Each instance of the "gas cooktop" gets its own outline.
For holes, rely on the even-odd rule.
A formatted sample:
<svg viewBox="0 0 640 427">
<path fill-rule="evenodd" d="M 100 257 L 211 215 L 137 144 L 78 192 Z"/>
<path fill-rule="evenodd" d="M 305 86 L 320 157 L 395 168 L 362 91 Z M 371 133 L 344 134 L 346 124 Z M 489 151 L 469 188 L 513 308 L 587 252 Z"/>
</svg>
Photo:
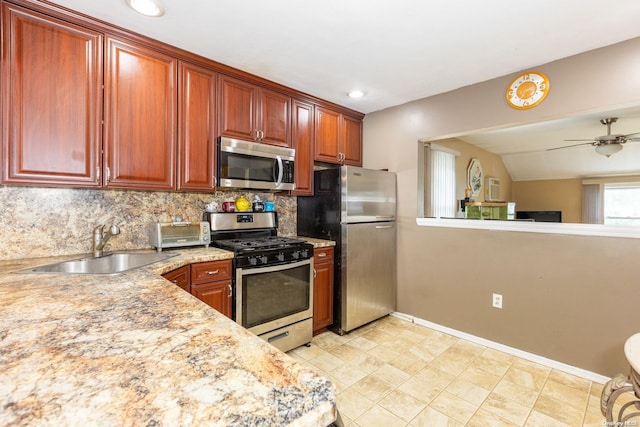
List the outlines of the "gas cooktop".
<svg viewBox="0 0 640 427">
<path fill-rule="evenodd" d="M 305 241 L 290 238 L 274 236 L 267 236 L 269 237 L 255 238 L 247 238 L 233 239 L 215 240 L 214 245 L 223 249 L 232 250 L 237 253 L 242 253 L 260 250 L 264 250 L 286 248 L 290 248 L 298 246 L 306 245 Z"/>
</svg>

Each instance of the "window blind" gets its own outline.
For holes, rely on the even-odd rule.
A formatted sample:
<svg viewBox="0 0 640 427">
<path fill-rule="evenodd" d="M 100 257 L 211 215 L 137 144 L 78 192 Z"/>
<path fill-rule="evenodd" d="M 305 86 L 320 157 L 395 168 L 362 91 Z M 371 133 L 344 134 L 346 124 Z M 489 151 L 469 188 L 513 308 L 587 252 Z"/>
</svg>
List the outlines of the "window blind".
<svg viewBox="0 0 640 427">
<path fill-rule="evenodd" d="M 455 186 L 456 178 L 456 152 L 433 144 L 426 144 L 426 161 L 425 168 L 427 172 L 425 175 L 427 181 L 425 184 L 425 201 L 426 203 L 425 210 L 428 216 L 439 218 L 455 218 L 457 209 L 456 190 Z"/>
</svg>

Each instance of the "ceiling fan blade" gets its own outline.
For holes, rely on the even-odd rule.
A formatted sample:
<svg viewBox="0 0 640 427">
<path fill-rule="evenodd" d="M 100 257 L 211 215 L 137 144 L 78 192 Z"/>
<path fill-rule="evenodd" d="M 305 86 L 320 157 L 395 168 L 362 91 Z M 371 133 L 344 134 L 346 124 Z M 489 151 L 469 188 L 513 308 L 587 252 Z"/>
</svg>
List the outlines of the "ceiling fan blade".
<svg viewBox="0 0 640 427">
<path fill-rule="evenodd" d="M 640 134 L 640 132 L 634 132 L 636 133 L 632 133 L 624 135 L 625 138 L 627 138 L 631 136 Z"/>
<path fill-rule="evenodd" d="M 593 143 L 596 142 L 598 142 L 593 139 L 565 139 L 564 141 L 570 142 L 573 141 L 577 142 L 580 141 L 589 141 Z"/>
<path fill-rule="evenodd" d="M 640 137 L 636 137 L 634 138 L 627 138 L 626 141 L 629 142 L 635 142 L 640 141 Z"/>
<path fill-rule="evenodd" d="M 579 146 L 584 145 L 593 145 L 593 142 L 586 142 L 588 143 L 576 144 L 570 145 L 552 148 L 546 150 L 546 151 L 550 151 L 567 148 Z M 572 140 L 568 140 L 566 141 L 570 141 Z"/>
</svg>

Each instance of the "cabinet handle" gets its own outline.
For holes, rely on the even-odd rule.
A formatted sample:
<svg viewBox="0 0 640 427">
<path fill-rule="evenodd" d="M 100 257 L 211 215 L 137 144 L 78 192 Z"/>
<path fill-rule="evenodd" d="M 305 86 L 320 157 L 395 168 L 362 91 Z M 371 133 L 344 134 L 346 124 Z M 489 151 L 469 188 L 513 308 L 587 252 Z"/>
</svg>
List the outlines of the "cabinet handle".
<svg viewBox="0 0 640 427">
<path fill-rule="evenodd" d="M 111 178 L 110 169 L 107 165 L 106 170 L 106 182 L 109 183 Z"/>
<path fill-rule="evenodd" d="M 101 168 L 98 165 L 96 168 L 96 182 L 99 183 L 100 181 Z"/>
<path fill-rule="evenodd" d="M 258 129 L 254 129 L 255 135 L 254 139 L 257 140 L 261 139 L 260 138 L 260 134 Z"/>
<path fill-rule="evenodd" d="M 260 140 L 263 140 L 264 138 L 264 131 L 262 130 L 260 130 Z"/>
<path fill-rule="evenodd" d="M 317 274 L 315 267 L 313 270 L 313 277 L 316 278 L 316 272 Z"/>
<path fill-rule="evenodd" d="M 206 273 L 204 274 L 211 275 L 215 275 L 219 273 L 219 269 L 212 271 L 206 271 Z"/>
<path fill-rule="evenodd" d="M 172 280 L 172 283 L 176 284 L 174 285 L 179 285 L 179 281 L 177 280 Z"/>
<path fill-rule="evenodd" d="M 212 178 L 212 186 L 215 187 L 216 187 L 217 183 L 217 179 L 215 175 Z"/>
<path fill-rule="evenodd" d="M 228 286 L 229 293 L 228 298 L 232 298 L 232 287 L 230 283 Z"/>
<path fill-rule="evenodd" d="M 327 253 L 323 252 L 321 252 L 316 255 L 319 257 L 326 257 L 327 255 Z"/>
</svg>

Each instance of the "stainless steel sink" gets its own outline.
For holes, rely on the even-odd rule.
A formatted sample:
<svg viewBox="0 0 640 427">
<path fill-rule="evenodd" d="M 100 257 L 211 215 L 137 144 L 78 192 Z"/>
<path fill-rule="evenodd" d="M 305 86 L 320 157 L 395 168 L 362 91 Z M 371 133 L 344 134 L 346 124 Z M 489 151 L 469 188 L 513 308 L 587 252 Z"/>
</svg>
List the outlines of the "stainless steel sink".
<svg viewBox="0 0 640 427">
<path fill-rule="evenodd" d="M 66 261 L 23 270 L 19 271 L 22 273 L 54 273 L 77 274 L 89 274 L 106 275 L 117 274 L 171 258 L 178 255 L 174 253 L 158 252 L 145 252 L 143 253 L 114 253 L 101 257 L 90 257 Z"/>
</svg>

